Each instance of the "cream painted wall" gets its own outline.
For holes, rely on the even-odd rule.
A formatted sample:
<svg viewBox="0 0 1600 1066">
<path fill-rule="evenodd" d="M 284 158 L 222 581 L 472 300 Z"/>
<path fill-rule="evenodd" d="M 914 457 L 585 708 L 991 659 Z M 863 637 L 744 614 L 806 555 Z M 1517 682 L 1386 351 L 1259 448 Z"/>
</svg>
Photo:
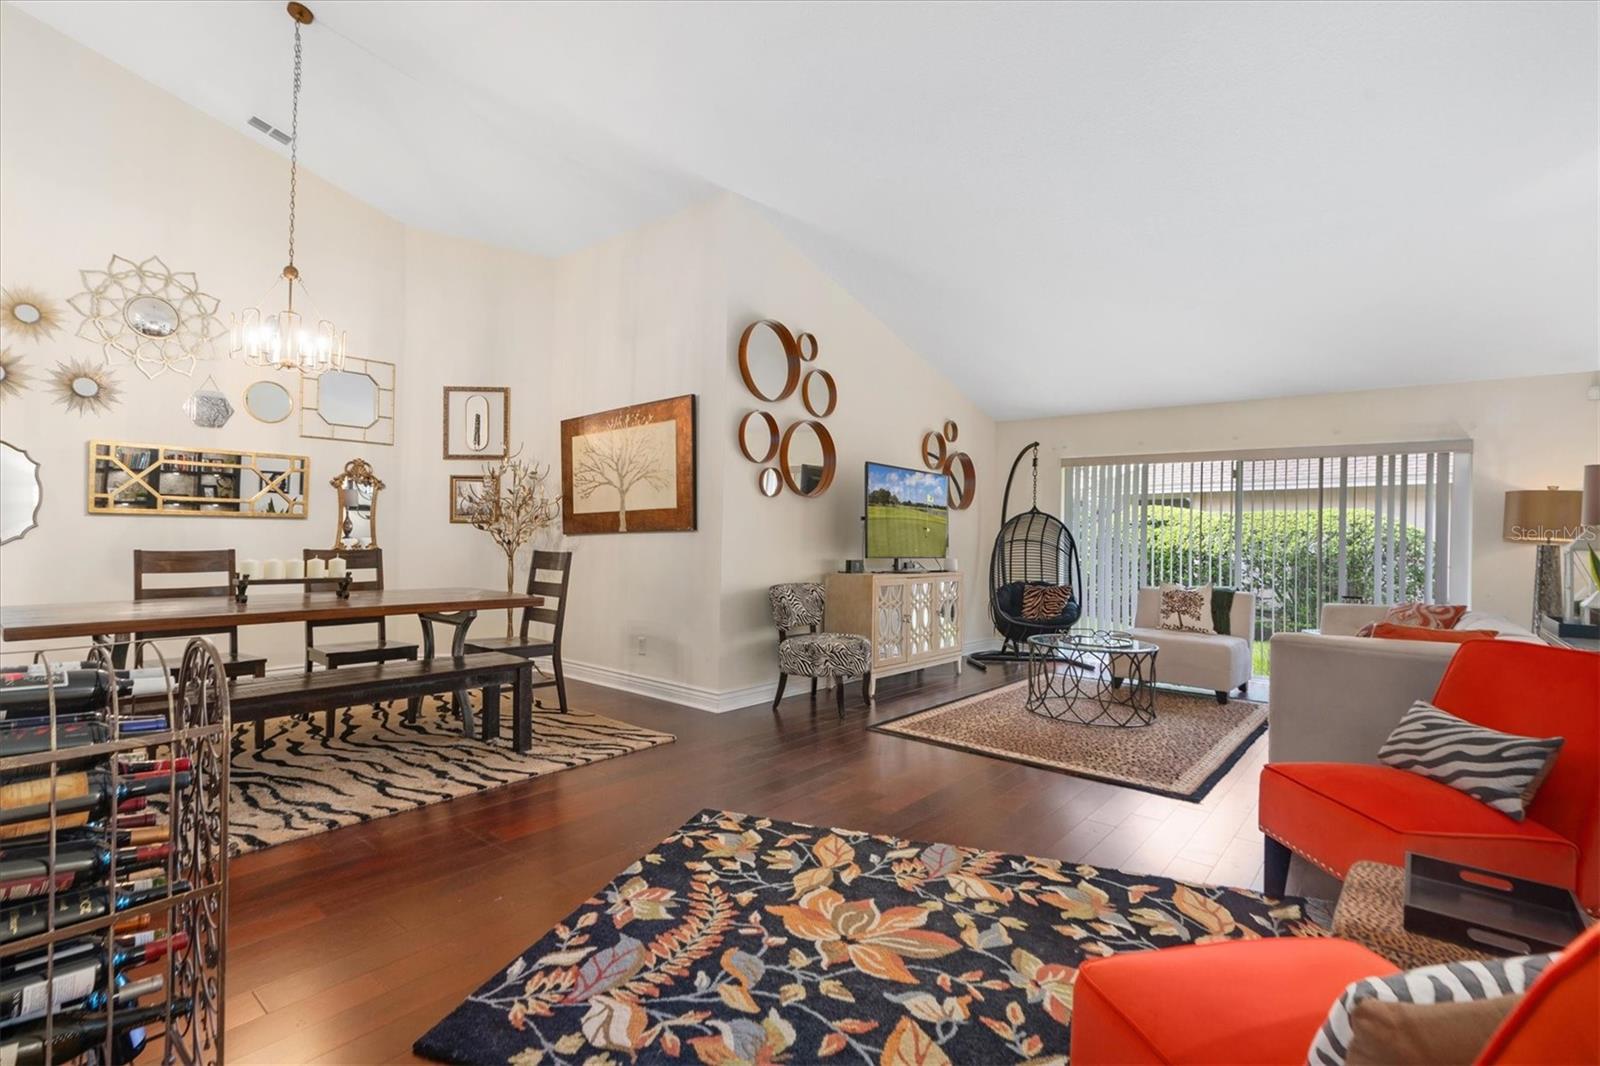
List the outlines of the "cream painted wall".
<svg viewBox="0 0 1600 1066">
<path fill-rule="evenodd" d="M 966 638 L 970 643 L 991 637 L 983 581 L 997 498 L 996 482 L 981 475 L 994 467 L 995 423 L 842 288 L 797 251 L 766 219 L 738 200 L 726 202 L 729 241 L 728 316 L 722 379 L 732 401 L 705 429 L 708 446 L 720 449 L 729 465 L 723 519 L 723 609 L 721 629 L 723 687 L 743 692 L 775 682 L 767 586 L 779 582 L 817 579 L 862 553 L 863 467 L 868 460 L 919 468 L 922 435 L 953 418 L 961 431 L 955 448 L 969 452 L 981 476 L 972 508 L 951 514 L 950 551 L 967 575 Z M 786 491 L 769 500 L 757 491 L 757 469 L 735 450 L 738 420 L 757 406 L 771 412 L 782 427 L 807 416 L 798 393 L 777 406 L 759 403 L 742 387 L 735 356 L 739 335 L 749 321 L 770 317 L 819 338 L 818 366 L 831 372 L 838 382 L 838 408 L 825 422 L 836 443 L 839 467 L 832 487 L 819 499 L 802 499 Z"/>
<path fill-rule="evenodd" d="M 514 388 L 516 423 L 531 455 L 551 464 L 559 482 L 559 421 L 616 407 L 691 393 L 698 395 L 698 528 L 696 532 L 589 535 L 547 539 L 574 551 L 574 594 L 569 607 L 566 651 L 575 675 L 607 683 L 635 685 L 662 696 L 698 704 L 712 703 L 721 683 L 714 645 L 703 636 L 716 630 L 720 606 L 719 573 L 722 448 L 710 428 L 723 401 L 719 354 L 725 333 L 724 264 L 719 203 L 715 201 L 553 262 L 548 281 L 548 329 L 507 368 Z"/>
<path fill-rule="evenodd" d="M 124 401 L 102 416 L 71 414 L 44 389 L 44 378 L 59 360 L 102 358 L 99 345 L 75 336 L 79 316 L 67 309 L 64 329 L 44 341 L 3 338 L 32 376 L 31 390 L 0 405 L 0 434 L 41 462 L 45 489 L 39 529 L 0 550 L 0 598 L 9 603 L 117 598 L 130 596 L 132 548 L 234 546 L 242 557 L 295 557 L 303 547 L 332 545 L 336 512 L 329 480 L 351 457 L 366 457 L 388 485 L 379 502 L 379 537 L 396 583 L 494 585 L 502 574 L 482 534 L 447 522 L 445 472 L 472 469 L 440 459 L 440 387 L 448 383 L 497 384 L 543 326 L 546 264 L 533 258 L 415 231 L 301 171 L 298 260 L 318 304 L 350 330 L 353 354 L 397 362 L 397 433 L 394 447 L 311 440 L 298 436 L 298 411 L 280 425 L 258 423 L 243 410 L 242 388 L 265 373 L 222 356 L 186 377 L 170 372 L 148 381 L 130 365 L 112 367 Z M 224 312 L 259 300 L 284 260 L 287 167 L 283 159 L 5 4 L 0 7 L 0 283 L 38 288 L 61 305 L 80 288 L 79 269 L 103 269 L 113 252 L 138 260 L 157 254 L 173 269 L 196 271 L 202 289 L 222 299 Z M 305 521 L 88 515 L 85 504 L 87 441 L 92 438 L 289 452 L 311 457 L 310 515 Z M 237 412 L 222 429 L 197 429 L 182 415 L 181 404 L 210 374 L 229 396 Z M 246 631 L 248 648 L 292 664 L 304 640 L 296 626 Z M 276 377 L 296 392 L 296 378 L 279 372 Z"/>
<path fill-rule="evenodd" d="M 40 343 L 7 339 L 34 374 L 34 388 L 0 407 L 0 433 L 42 462 L 46 496 L 38 530 L 0 550 L 0 603 L 118 599 L 130 594 L 132 548 L 235 546 L 243 557 L 285 557 L 331 543 L 336 512 L 327 480 L 354 456 L 366 457 L 389 485 L 379 503 L 379 534 L 392 585 L 500 585 L 501 559 L 482 533 L 447 521 L 447 477 L 476 467 L 440 458 L 440 390 L 445 383 L 512 386 L 512 440 L 559 476 L 559 422 L 567 417 L 691 392 L 699 397 L 698 532 L 543 538 L 577 553 L 566 649 L 575 674 L 707 707 L 728 707 L 728 695 L 772 682 L 773 635 L 764 602 L 767 583 L 819 576 L 858 551 L 862 461 L 868 458 L 914 465 L 921 433 L 955 417 L 980 470 L 992 464 L 993 423 L 783 240 L 747 203 L 728 195 L 556 261 L 410 229 L 302 170 L 298 259 L 318 304 L 350 330 L 354 353 L 398 363 L 397 441 L 392 448 L 301 439 L 296 415 L 278 426 L 254 422 L 242 408 L 242 388 L 263 375 L 222 355 L 191 378 L 168 374 L 153 381 L 116 367 L 126 401 L 105 415 L 78 417 L 55 405 L 39 379 L 60 359 L 100 357 L 99 347 L 66 331 Z M 227 128 L 9 6 L 0 8 L 0 284 L 35 286 L 62 303 L 78 289 L 78 269 L 102 267 L 113 252 L 193 271 L 227 311 L 259 300 L 283 260 L 286 162 L 243 131 Z M 303 521 L 87 515 L 84 502 L 86 443 L 91 437 L 282 451 L 311 457 L 311 517 Z M 833 489 L 820 501 L 762 500 L 734 441 L 734 424 L 748 405 L 736 375 L 735 339 L 753 314 L 776 316 L 818 333 L 842 398 L 831 420 L 842 464 Z M 210 373 L 240 410 L 222 430 L 198 430 L 180 413 L 183 400 Z M 292 667 L 303 641 L 296 626 L 246 630 L 245 647 Z M 983 484 L 974 510 L 956 518 L 952 553 L 973 566 L 992 487 Z"/>
<path fill-rule="evenodd" d="M 1532 594 L 1533 548 L 1502 540 L 1504 493 L 1514 488 L 1580 487 L 1583 465 L 1600 461 L 1600 404 L 1586 398 L 1596 375 L 1576 374 L 1311 396 L 1275 400 L 1143 410 L 1004 423 L 999 426 L 999 458 L 1005 464 L 1028 440 L 1040 440 L 1053 474 L 1040 480 L 1041 507 L 1060 513 L 1061 479 L 1055 468 L 1061 458 L 1439 440 L 1470 438 L 1474 443 L 1470 602 L 1475 606 L 1521 621 L 1529 611 Z"/>
</svg>

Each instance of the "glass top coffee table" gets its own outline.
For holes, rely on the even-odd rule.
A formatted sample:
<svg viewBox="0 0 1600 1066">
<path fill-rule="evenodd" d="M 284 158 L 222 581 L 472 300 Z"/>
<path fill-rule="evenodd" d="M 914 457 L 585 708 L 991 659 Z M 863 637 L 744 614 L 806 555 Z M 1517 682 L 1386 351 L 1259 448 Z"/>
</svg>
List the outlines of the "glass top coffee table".
<svg viewBox="0 0 1600 1066">
<path fill-rule="evenodd" d="M 1079 632 L 1028 637 L 1028 694 L 1026 706 L 1030 712 L 1057 720 L 1112 727 L 1143 727 L 1155 721 L 1154 691 L 1158 646 L 1116 631 Z"/>
</svg>

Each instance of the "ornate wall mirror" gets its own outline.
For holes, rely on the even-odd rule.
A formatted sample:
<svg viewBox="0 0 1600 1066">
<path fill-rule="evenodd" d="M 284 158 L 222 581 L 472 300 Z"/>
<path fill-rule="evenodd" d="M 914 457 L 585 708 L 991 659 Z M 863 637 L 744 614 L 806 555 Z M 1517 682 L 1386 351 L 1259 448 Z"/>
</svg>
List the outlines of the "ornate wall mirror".
<svg viewBox="0 0 1600 1066">
<path fill-rule="evenodd" d="M 62 309 L 38 292 L 30 288 L 14 287 L 0 290 L 0 329 L 25 339 L 37 341 L 48 337 L 60 328 Z"/>
<path fill-rule="evenodd" d="M 283 422 L 293 410 L 293 398 L 283 385 L 274 380 L 264 379 L 253 383 L 246 387 L 244 398 L 246 409 L 257 420 L 267 423 Z"/>
<path fill-rule="evenodd" d="M 18 540 L 37 525 L 37 515 L 42 499 L 42 487 L 39 475 L 39 465 L 23 450 L 0 439 L 0 544 Z"/>
<path fill-rule="evenodd" d="M 376 495 L 385 487 L 366 460 L 358 458 L 347 463 L 342 472 L 329 482 L 337 492 L 338 514 L 334 548 L 362 548 L 376 546 Z"/>
<path fill-rule="evenodd" d="M 208 376 L 204 383 L 190 395 L 183 405 L 184 412 L 193 424 L 202 428 L 221 428 L 228 422 L 234 412 L 233 406 L 212 377 Z"/>
<path fill-rule="evenodd" d="M 300 387 L 300 435 L 308 438 L 329 439 L 388 445 L 394 443 L 394 424 L 396 368 L 393 363 L 350 356 L 346 358 L 345 368 L 310 377 L 302 376 Z"/>
<path fill-rule="evenodd" d="M 77 360 L 59 364 L 50 376 L 50 387 L 58 402 L 79 415 L 103 413 L 120 401 L 120 385 L 105 366 Z"/>
<path fill-rule="evenodd" d="M 219 299 L 200 290 L 193 271 L 173 271 L 156 255 L 139 262 L 114 254 L 104 270 L 80 270 L 84 290 L 70 299 L 68 304 L 84 318 L 78 335 L 100 343 L 108 360 L 124 358 L 150 379 L 170 369 L 188 376 L 199 359 L 213 358 L 216 342 L 224 332 L 217 314 Z"/>
<path fill-rule="evenodd" d="M 92 441 L 90 446 L 88 511 L 99 514 L 153 514 L 183 516 L 287 518 L 306 518 L 309 460 L 306 456 L 102 441 Z"/>
</svg>

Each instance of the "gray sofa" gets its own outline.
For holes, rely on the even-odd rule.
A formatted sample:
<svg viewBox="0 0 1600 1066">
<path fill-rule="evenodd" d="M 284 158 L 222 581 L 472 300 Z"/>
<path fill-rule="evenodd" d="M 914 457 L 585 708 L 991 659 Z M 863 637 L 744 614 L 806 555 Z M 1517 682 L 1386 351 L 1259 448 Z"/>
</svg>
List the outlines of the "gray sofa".
<svg viewBox="0 0 1600 1066">
<path fill-rule="evenodd" d="M 1353 635 L 1364 625 L 1381 620 L 1388 607 L 1380 605 L 1326 604 L 1320 612 L 1321 632 L 1279 633 L 1272 638 L 1268 754 L 1269 762 L 1318 762 L 1375 763 L 1378 749 L 1413 701 L 1430 699 L 1459 645 L 1362 637 Z M 1504 639 L 1538 640 L 1527 628 L 1497 616 L 1469 610 L 1456 629 L 1496 629 Z"/>
</svg>

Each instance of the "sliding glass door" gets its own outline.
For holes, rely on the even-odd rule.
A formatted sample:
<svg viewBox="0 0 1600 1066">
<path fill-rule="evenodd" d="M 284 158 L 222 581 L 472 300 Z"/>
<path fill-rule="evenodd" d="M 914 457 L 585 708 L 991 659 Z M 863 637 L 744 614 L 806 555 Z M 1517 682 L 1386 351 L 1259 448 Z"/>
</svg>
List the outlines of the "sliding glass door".
<svg viewBox="0 0 1600 1066">
<path fill-rule="evenodd" d="M 1063 518 L 1078 540 L 1084 568 L 1085 625 L 1117 627 L 1132 625 L 1138 586 L 1170 583 L 1229 586 L 1255 593 L 1256 671 L 1267 674 L 1266 643 L 1274 632 L 1315 628 L 1323 602 L 1450 601 L 1453 581 L 1464 587 L 1464 550 L 1470 445 L 1461 441 L 1366 450 L 1330 449 L 1277 454 L 1254 452 L 1231 455 L 1132 457 L 1067 461 L 1063 471 Z"/>
</svg>

